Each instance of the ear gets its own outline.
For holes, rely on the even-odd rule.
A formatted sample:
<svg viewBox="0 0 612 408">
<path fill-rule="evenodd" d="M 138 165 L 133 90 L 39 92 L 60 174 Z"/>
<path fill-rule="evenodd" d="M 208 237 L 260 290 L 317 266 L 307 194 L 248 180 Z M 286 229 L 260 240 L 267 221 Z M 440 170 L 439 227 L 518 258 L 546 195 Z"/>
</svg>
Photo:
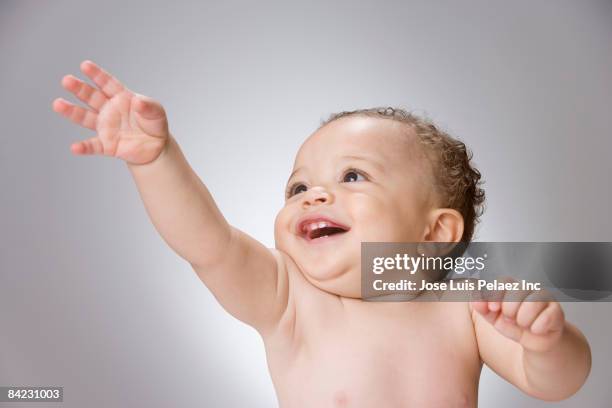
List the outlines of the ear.
<svg viewBox="0 0 612 408">
<path fill-rule="evenodd" d="M 457 210 L 446 208 L 432 210 L 427 216 L 427 223 L 422 240 L 424 242 L 459 242 L 462 237 L 464 229 L 464 221 L 462 216 Z"/>
</svg>

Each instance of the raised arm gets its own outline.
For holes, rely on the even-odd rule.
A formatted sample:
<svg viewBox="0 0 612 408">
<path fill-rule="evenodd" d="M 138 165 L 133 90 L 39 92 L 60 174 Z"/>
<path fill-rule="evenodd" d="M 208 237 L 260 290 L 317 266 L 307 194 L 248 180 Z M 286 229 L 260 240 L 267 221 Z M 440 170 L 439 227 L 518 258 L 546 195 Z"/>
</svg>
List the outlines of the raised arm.
<svg viewBox="0 0 612 408">
<path fill-rule="evenodd" d="M 170 134 L 165 110 L 157 101 L 131 91 L 115 78 L 91 61 L 83 61 L 81 71 L 94 82 L 94 87 L 72 76 L 65 76 L 62 80 L 63 87 L 89 106 L 84 108 L 58 98 L 53 103 L 53 109 L 74 122 L 98 133 L 94 137 L 72 144 L 71 149 L 75 155 L 104 155 L 125 160 L 135 182 L 146 209 L 156 229 L 171 248 L 191 264 L 197 274 L 227 311 L 240 320 L 251 325 L 263 334 L 273 330 L 286 308 L 288 296 L 288 279 L 283 259 L 277 251 L 267 248 L 244 233 L 229 225 L 219 210 L 208 190 L 189 165 L 174 137 Z"/>
</svg>

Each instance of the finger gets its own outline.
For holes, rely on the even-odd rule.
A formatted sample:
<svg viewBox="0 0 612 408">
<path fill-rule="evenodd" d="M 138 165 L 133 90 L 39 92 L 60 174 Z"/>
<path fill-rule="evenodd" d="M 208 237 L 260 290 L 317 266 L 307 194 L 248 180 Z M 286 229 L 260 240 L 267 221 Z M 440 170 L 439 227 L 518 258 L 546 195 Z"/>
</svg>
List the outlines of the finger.
<svg viewBox="0 0 612 408">
<path fill-rule="evenodd" d="M 56 98 L 53 103 L 53 109 L 58 113 L 76 123 L 84 127 L 94 130 L 96 129 L 97 113 L 73 104 L 61 98 Z"/>
<path fill-rule="evenodd" d="M 494 325 L 499 315 L 499 312 L 494 312 L 489 310 L 488 303 L 490 302 L 484 301 L 477 302 L 471 302 L 473 308 L 490 324 Z"/>
<path fill-rule="evenodd" d="M 102 92 L 77 78 L 71 75 L 66 75 L 62 80 L 62 86 L 82 101 L 87 104 L 97 112 L 99 112 L 102 107 L 108 100 L 108 99 Z"/>
<path fill-rule="evenodd" d="M 492 325 L 495 325 L 495 323 L 497 320 L 499 316 L 499 313 L 497 312 L 488 311 L 487 313 L 482 315 L 485 320 Z"/>
<path fill-rule="evenodd" d="M 530 327 L 531 332 L 535 334 L 544 334 L 548 332 L 562 329 L 565 320 L 563 310 L 557 302 L 550 302 L 546 309 L 537 317 Z"/>
<path fill-rule="evenodd" d="M 531 292 L 526 290 L 521 290 L 519 291 L 513 291 L 511 292 L 507 291 L 503 302 L 501 307 L 502 313 L 506 318 L 514 320 L 521 305 L 523 301 Z"/>
<path fill-rule="evenodd" d="M 482 315 L 486 315 L 489 311 L 488 306 L 488 302 L 484 301 L 473 301 L 469 303 L 474 311 L 475 310 Z"/>
<path fill-rule="evenodd" d="M 91 61 L 87 60 L 81 63 L 80 67 L 83 73 L 90 78 L 107 97 L 110 98 L 124 90 L 126 88 L 116 78 Z"/>
<path fill-rule="evenodd" d="M 93 137 L 83 141 L 76 142 L 71 145 L 71 150 L 74 154 L 79 155 L 83 155 L 104 154 L 104 149 L 103 145 L 101 141 L 98 137 Z"/>
<path fill-rule="evenodd" d="M 510 297 L 510 293 L 507 292 L 504 287 L 504 289 L 499 289 L 494 292 L 494 296 L 495 300 L 489 304 L 490 311 L 502 311 L 503 302 L 506 297 Z M 503 283 L 513 282 L 515 280 L 510 277 L 500 277 L 499 281 Z"/>
<path fill-rule="evenodd" d="M 513 340 L 518 341 L 520 340 L 523 331 L 516 323 L 513 319 L 506 317 L 500 313 L 498 318 L 494 323 L 494 327 L 501 333 L 505 336 Z"/>
<path fill-rule="evenodd" d="M 519 326 L 526 329 L 529 328 L 534 321 L 543 310 L 548 306 L 549 302 L 538 301 L 539 297 L 535 294 L 532 293 L 522 302 L 516 316 L 516 321 Z"/>
<path fill-rule="evenodd" d="M 522 333 L 522 329 L 516 323 L 513 315 L 507 316 L 506 313 L 510 313 L 514 308 L 519 306 L 521 302 L 516 302 L 517 298 L 517 295 L 515 291 L 511 289 L 506 290 L 504 284 L 504 289 L 500 289 L 496 294 L 500 301 L 496 301 L 494 305 L 492 305 L 494 310 L 498 311 L 498 315 L 493 324 L 498 331 L 506 337 L 516 341 L 520 340 Z M 516 280 L 511 277 L 503 276 L 499 279 L 503 284 L 516 282 Z"/>
</svg>

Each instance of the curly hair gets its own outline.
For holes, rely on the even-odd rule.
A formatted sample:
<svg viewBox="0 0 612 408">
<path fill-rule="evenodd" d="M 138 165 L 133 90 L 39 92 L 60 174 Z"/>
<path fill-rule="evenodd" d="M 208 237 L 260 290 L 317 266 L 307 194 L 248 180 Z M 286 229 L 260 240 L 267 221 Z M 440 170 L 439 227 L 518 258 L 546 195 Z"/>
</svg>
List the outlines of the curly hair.
<svg viewBox="0 0 612 408">
<path fill-rule="evenodd" d="M 376 107 L 330 114 L 328 119 L 322 121 L 319 129 L 333 121 L 344 117 L 357 115 L 389 119 L 406 124 L 415 133 L 432 165 L 434 172 L 434 178 L 437 184 L 436 189 L 444 208 L 451 208 L 456 210 L 462 215 L 464 222 L 464 229 L 461 242 L 469 243 L 473 239 L 475 227 L 484 211 L 485 192 L 482 187 L 481 174 L 471 162 L 473 155 L 463 142 L 452 137 L 440 129 L 431 121 L 399 108 L 387 107 Z"/>
</svg>

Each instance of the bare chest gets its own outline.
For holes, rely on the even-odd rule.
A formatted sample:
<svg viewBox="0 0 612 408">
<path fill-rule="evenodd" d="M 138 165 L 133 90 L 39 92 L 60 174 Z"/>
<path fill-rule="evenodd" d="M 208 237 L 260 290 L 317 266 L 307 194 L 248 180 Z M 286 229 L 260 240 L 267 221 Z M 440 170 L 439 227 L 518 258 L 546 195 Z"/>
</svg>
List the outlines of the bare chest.
<svg viewBox="0 0 612 408">
<path fill-rule="evenodd" d="M 370 407 L 375 406 L 400 407 L 476 407 L 477 385 L 480 369 L 477 351 L 468 326 L 463 330 L 456 316 L 445 316 L 439 308 L 423 306 L 414 308 L 392 305 L 388 307 L 374 307 L 336 313 L 330 311 L 328 316 L 303 323 L 292 347 L 267 347 L 270 372 L 282 407 Z"/>
</svg>

